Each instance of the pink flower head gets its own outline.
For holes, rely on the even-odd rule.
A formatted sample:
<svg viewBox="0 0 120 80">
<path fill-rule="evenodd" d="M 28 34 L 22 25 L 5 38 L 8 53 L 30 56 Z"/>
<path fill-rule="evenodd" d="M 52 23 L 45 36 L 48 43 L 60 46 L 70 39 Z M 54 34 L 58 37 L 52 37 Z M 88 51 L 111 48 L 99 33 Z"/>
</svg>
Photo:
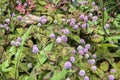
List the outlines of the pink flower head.
<svg viewBox="0 0 120 80">
<path fill-rule="evenodd" d="M 34 8 L 35 6 L 33 0 L 27 0 L 27 2 L 30 7 L 30 8 Z"/>
<path fill-rule="evenodd" d="M 49 4 L 47 4 L 46 6 L 45 4 L 45 9 L 47 9 L 51 8 L 52 10 L 56 10 L 56 7 Z"/>
<path fill-rule="evenodd" d="M 16 10 L 20 11 L 21 14 L 24 14 L 25 13 L 25 9 L 23 8 L 25 8 L 23 4 L 19 3 L 17 7 L 16 6 Z"/>
</svg>

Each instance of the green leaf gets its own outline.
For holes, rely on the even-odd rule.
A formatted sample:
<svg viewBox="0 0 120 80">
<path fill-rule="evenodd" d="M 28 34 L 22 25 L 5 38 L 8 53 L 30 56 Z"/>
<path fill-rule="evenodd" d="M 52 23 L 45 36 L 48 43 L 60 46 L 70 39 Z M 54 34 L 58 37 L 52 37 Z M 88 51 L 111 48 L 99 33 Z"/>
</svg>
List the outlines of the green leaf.
<svg viewBox="0 0 120 80">
<path fill-rule="evenodd" d="M 17 78 L 19 74 L 18 73 L 18 67 L 19 63 L 22 53 L 24 44 L 27 38 L 28 38 L 33 27 L 33 26 L 32 24 L 23 36 L 22 35 L 22 40 L 20 48 L 18 48 L 17 53 L 15 55 L 15 62 L 16 74 L 16 78 Z M 12 48 L 12 47 L 11 46 L 11 48 Z"/>
<path fill-rule="evenodd" d="M 76 8 L 71 5 L 69 11 L 69 12 L 73 13 L 72 12 L 76 11 Z"/>
<path fill-rule="evenodd" d="M 102 62 L 100 65 L 100 69 L 103 71 L 107 71 L 109 69 L 109 65 L 108 62 Z"/>
<path fill-rule="evenodd" d="M 62 0 L 52 0 L 57 4 Z"/>
<path fill-rule="evenodd" d="M 7 68 L 9 65 L 9 61 L 7 60 L 3 62 L 0 66 L 0 68 L 1 68 L 3 72 L 7 72 Z"/>
<path fill-rule="evenodd" d="M 94 72 L 92 73 L 94 73 L 101 78 L 103 78 L 105 74 L 104 73 L 102 70 L 98 69 Z"/>
<path fill-rule="evenodd" d="M 78 44 L 80 41 L 80 37 L 76 35 L 72 35 L 74 36 L 73 38 Z"/>
<path fill-rule="evenodd" d="M 43 64 L 47 59 L 45 52 L 46 51 L 51 51 L 52 47 L 53 47 L 53 43 L 51 43 L 45 47 L 40 53 L 39 55 L 38 53 L 39 57 L 40 64 Z"/>
<path fill-rule="evenodd" d="M 5 32 L 5 30 L 4 29 L 0 29 L 0 38 L 2 38 L 4 36 Z"/>
<path fill-rule="evenodd" d="M 101 46 L 108 47 L 118 47 L 118 45 L 106 43 L 102 44 L 101 45 Z"/>
<path fill-rule="evenodd" d="M 24 32 L 23 28 L 18 28 L 16 29 L 19 35 L 22 35 Z"/>
<path fill-rule="evenodd" d="M 106 23 L 109 17 L 108 12 L 106 11 L 104 11 L 104 23 Z"/>
<path fill-rule="evenodd" d="M 43 6 L 47 4 L 46 1 L 38 1 L 39 4 Z"/>
<path fill-rule="evenodd" d="M 91 75 L 90 78 L 92 80 L 100 80 L 97 76 L 93 75 Z"/>
<path fill-rule="evenodd" d="M 53 74 L 55 75 L 49 80 L 62 80 L 68 72 L 68 70 L 64 69 L 62 71 L 57 74 Z"/>
<path fill-rule="evenodd" d="M 120 39 L 120 36 L 119 35 L 115 35 L 115 36 L 106 37 L 106 41 L 114 41 Z"/>
<path fill-rule="evenodd" d="M 110 66 L 111 64 L 114 69 L 118 69 L 118 65 L 117 67 L 116 63 L 114 63 L 113 59 L 108 58 L 104 58 L 110 63 Z"/>
<path fill-rule="evenodd" d="M 37 80 L 36 76 L 35 71 L 31 73 L 30 78 L 29 80 Z"/>
<path fill-rule="evenodd" d="M 118 49 L 113 55 L 113 57 L 120 57 L 120 49 Z"/>
<path fill-rule="evenodd" d="M 113 23 L 115 26 L 115 27 L 119 28 L 120 26 L 120 21 L 119 23 L 120 18 L 120 14 L 118 14 L 114 20 Z"/>
<path fill-rule="evenodd" d="M 19 78 L 19 80 L 27 80 L 27 78 L 30 78 L 28 76 L 24 74 L 25 75 L 21 75 Z"/>
</svg>

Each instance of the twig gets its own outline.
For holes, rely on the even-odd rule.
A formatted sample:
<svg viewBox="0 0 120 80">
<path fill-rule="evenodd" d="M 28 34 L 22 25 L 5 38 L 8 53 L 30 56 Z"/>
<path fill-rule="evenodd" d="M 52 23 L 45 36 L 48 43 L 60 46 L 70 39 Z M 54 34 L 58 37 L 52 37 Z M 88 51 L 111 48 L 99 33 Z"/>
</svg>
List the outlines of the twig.
<svg viewBox="0 0 120 80">
<path fill-rule="evenodd" d="M 102 0 L 102 5 L 103 3 L 102 8 L 102 24 L 104 32 L 106 36 L 109 36 L 106 31 L 104 27 L 105 26 L 104 23 L 105 25 L 104 20 L 104 0 Z"/>
<path fill-rule="evenodd" d="M 119 6 L 120 6 L 120 1 L 118 0 L 116 0 Z"/>
</svg>

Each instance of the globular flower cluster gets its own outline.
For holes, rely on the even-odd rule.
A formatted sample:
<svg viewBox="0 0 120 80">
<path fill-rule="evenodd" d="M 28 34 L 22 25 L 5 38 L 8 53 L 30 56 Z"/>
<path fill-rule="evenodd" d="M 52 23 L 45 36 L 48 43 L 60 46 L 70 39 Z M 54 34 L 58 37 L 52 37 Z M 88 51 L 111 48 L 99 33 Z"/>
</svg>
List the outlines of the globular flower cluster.
<svg viewBox="0 0 120 80">
<path fill-rule="evenodd" d="M 39 21 L 43 24 L 45 24 L 47 21 L 47 17 L 45 16 L 41 16 Z"/>
<path fill-rule="evenodd" d="M 50 36 L 51 39 L 54 39 L 55 38 L 55 34 L 53 33 L 51 33 Z"/>
<path fill-rule="evenodd" d="M 88 3 L 88 1 L 80 1 L 79 4 L 82 5 L 87 5 Z"/>
<path fill-rule="evenodd" d="M 22 20 L 22 16 L 19 15 L 17 18 L 20 22 Z"/>
<path fill-rule="evenodd" d="M 9 18 L 4 21 L 9 24 L 10 23 L 10 19 Z"/>
<path fill-rule="evenodd" d="M 78 53 L 81 55 L 83 55 L 89 52 L 90 46 L 90 44 L 86 44 L 85 47 L 83 47 L 80 45 L 77 47 Z M 81 42 L 82 40 L 83 43 L 82 44 L 86 42 L 82 39 L 81 41 L 80 39 L 80 44 Z"/>
<path fill-rule="evenodd" d="M 39 50 L 37 45 L 33 45 L 32 51 L 35 55 L 36 54 L 40 51 Z"/>
<path fill-rule="evenodd" d="M 62 43 L 62 40 L 60 36 L 58 36 L 56 40 L 57 45 L 58 44 Z"/>
<path fill-rule="evenodd" d="M 42 27 L 40 26 L 43 24 L 39 23 L 37 25 L 38 27 Z"/>
<path fill-rule="evenodd" d="M 72 17 L 68 19 L 64 19 L 63 17 L 62 22 L 63 24 L 66 23 L 69 27 L 70 25 L 70 30 L 73 29 L 73 31 L 79 30 L 79 29 L 84 31 L 85 30 L 90 27 L 96 27 L 93 29 L 97 29 L 96 24 L 98 23 L 99 19 L 98 14 L 99 8 L 94 1 L 93 3 L 92 1 L 92 9 L 88 12 L 87 13 L 81 12 L 78 16 L 77 18 L 73 17 Z M 87 40 L 82 38 L 81 37 L 80 35 L 80 40 L 79 44 L 76 49 L 73 49 L 71 53 L 72 53 L 69 59 L 65 62 L 64 63 L 64 68 L 67 69 L 72 69 L 73 65 L 74 67 L 75 62 L 77 62 L 76 56 L 73 56 L 78 53 L 78 55 L 82 57 L 83 58 L 85 58 L 86 62 L 89 66 L 90 70 L 94 72 L 94 71 L 98 70 L 97 66 L 96 65 L 96 61 L 97 55 L 93 53 L 90 53 L 91 47 L 92 49 L 91 44 L 86 44 L 88 43 L 84 41 Z M 60 34 L 52 33 L 48 36 L 53 40 L 55 40 L 55 41 L 58 45 L 62 43 L 67 43 L 69 38 L 68 37 L 70 36 L 67 36 L 73 32 L 71 30 L 70 32 L 68 28 L 64 28 L 63 29 L 64 25 L 62 25 L 63 30 L 62 28 L 61 33 Z M 79 71 L 79 76 L 83 78 L 85 80 L 90 80 L 89 76 L 87 76 L 87 71 L 86 71 L 83 69 Z M 41 27 L 41 24 L 45 24 L 47 21 L 46 16 L 42 16 L 41 18 L 40 16 L 40 23 L 41 23 L 40 25 Z M 88 1 L 80 1 L 79 4 L 81 6 L 86 6 L 88 5 Z M 110 28 L 110 25 L 109 24 L 105 24 L 104 28 L 106 29 Z M 109 80 L 114 80 L 114 76 L 112 75 L 109 75 Z M 97 35 L 97 32 L 94 36 L 93 34 L 94 39 L 97 38 L 99 38 L 99 35 Z M 58 24 L 58 22 L 55 18 L 55 20 L 53 20 L 54 25 Z M 110 74 L 111 73 L 112 74 L 116 71 L 115 70 L 111 70 Z M 75 1 L 73 0 L 72 0 L 73 2 Z M 96 14 L 93 13 L 96 12 Z M 91 22 L 92 26 L 90 24 Z"/>
<path fill-rule="evenodd" d="M 4 28 L 5 30 L 9 30 L 9 25 L 5 23 L 6 24 L 0 24 L 0 28 Z"/>
<path fill-rule="evenodd" d="M 84 80 L 90 80 L 88 76 L 86 76 L 85 75 Z"/>
<path fill-rule="evenodd" d="M 114 80 L 114 75 L 109 75 L 109 80 Z"/>
<path fill-rule="evenodd" d="M 88 63 L 91 67 L 92 72 L 93 71 L 97 70 L 97 67 L 95 65 L 95 58 L 97 57 L 96 54 L 93 54 L 92 57 L 94 59 L 88 59 L 89 58 L 90 57 L 89 52 L 89 51 L 91 47 L 91 45 L 89 44 L 84 44 L 86 43 L 84 39 L 81 39 L 80 42 L 81 46 L 80 44 L 77 48 L 77 50 L 73 49 L 72 52 L 73 55 L 78 52 L 80 56 L 83 56 L 87 59 L 89 60 L 88 61 Z M 75 57 L 73 56 L 71 56 L 69 61 L 65 62 L 64 64 L 64 68 L 67 69 L 71 69 L 73 64 L 74 64 L 75 60 Z M 90 80 L 90 79 L 86 74 L 85 70 L 80 70 L 79 73 L 80 76 L 83 77 L 84 80 Z M 84 46 L 85 47 L 82 46 L 83 44 Z"/>
<path fill-rule="evenodd" d="M 60 31 L 64 34 L 60 36 L 58 36 L 56 37 L 54 33 L 51 33 L 49 37 L 52 39 L 56 39 L 56 42 L 57 44 L 66 43 L 68 40 L 67 34 L 69 34 L 69 30 L 67 29 L 63 29 Z"/>
<path fill-rule="evenodd" d="M 4 24 L 0 24 L 0 28 L 4 28 L 5 30 L 9 30 L 10 26 L 9 28 L 10 21 L 11 22 L 10 18 L 8 18 L 6 19 Z"/>
<path fill-rule="evenodd" d="M 63 36 L 58 36 L 56 40 L 56 43 L 59 44 L 63 42 L 65 42 L 66 43 L 68 39 L 65 35 L 61 35 Z"/>
<path fill-rule="evenodd" d="M 110 28 L 110 24 L 105 24 L 104 29 L 109 29 Z"/>
<path fill-rule="evenodd" d="M 92 71 L 94 71 L 98 68 L 95 66 L 93 66 L 91 67 Z"/>
<path fill-rule="evenodd" d="M 61 39 L 63 42 L 67 42 L 68 40 L 68 39 L 64 34 L 63 36 L 62 34 Z"/>
<path fill-rule="evenodd" d="M 11 19 L 16 16 L 15 15 L 13 12 L 11 15 L 11 18 L 6 18 L 3 24 L 0 24 L 0 28 L 3 29 L 8 30 L 6 31 L 10 30 L 10 27 Z"/>
<path fill-rule="evenodd" d="M 79 73 L 80 76 L 85 78 L 83 79 L 85 80 L 89 80 L 89 78 L 90 77 L 86 76 L 86 74 L 85 70 L 80 70 Z"/>
<path fill-rule="evenodd" d="M 116 70 L 115 69 L 111 69 L 110 71 L 110 75 L 108 77 L 109 80 L 115 80 L 114 73 L 116 73 Z"/>
<path fill-rule="evenodd" d="M 19 45 L 20 47 L 21 41 L 22 40 L 19 36 L 16 40 L 17 41 L 12 40 L 14 41 L 11 41 L 11 45 L 14 46 L 18 47 Z"/>
<path fill-rule="evenodd" d="M 116 70 L 115 69 L 111 69 L 110 72 L 111 74 L 116 73 Z"/>
<path fill-rule="evenodd" d="M 80 70 L 79 73 L 80 76 L 84 77 L 86 74 L 85 70 Z"/>
<path fill-rule="evenodd" d="M 70 69 L 72 67 L 72 63 L 70 61 L 66 61 L 64 65 L 65 70 L 66 69 Z"/>
<path fill-rule="evenodd" d="M 62 29 L 62 31 L 65 35 L 68 34 L 69 34 L 69 30 L 67 29 Z"/>
<path fill-rule="evenodd" d="M 75 58 L 76 57 L 72 56 L 71 55 L 70 60 L 73 64 L 75 60 Z"/>
<path fill-rule="evenodd" d="M 72 54 L 75 54 L 76 52 L 75 48 L 73 51 L 72 49 Z"/>
<path fill-rule="evenodd" d="M 80 39 L 80 44 L 85 44 L 85 40 L 84 39 Z"/>
</svg>

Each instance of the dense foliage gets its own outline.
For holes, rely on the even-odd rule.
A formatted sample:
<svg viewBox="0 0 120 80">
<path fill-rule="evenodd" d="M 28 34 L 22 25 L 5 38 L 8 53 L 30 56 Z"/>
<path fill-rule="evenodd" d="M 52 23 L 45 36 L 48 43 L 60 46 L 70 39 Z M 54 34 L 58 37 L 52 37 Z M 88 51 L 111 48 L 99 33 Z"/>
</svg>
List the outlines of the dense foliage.
<svg viewBox="0 0 120 80">
<path fill-rule="evenodd" d="M 119 61 L 120 55 L 120 13 L 119 15 L 120 9 L 119 10 L 120 4 L 119 0 L 0 0 L 0 80 L 115 80 L 120 80 L 120 59 Z"/>
</svg>

